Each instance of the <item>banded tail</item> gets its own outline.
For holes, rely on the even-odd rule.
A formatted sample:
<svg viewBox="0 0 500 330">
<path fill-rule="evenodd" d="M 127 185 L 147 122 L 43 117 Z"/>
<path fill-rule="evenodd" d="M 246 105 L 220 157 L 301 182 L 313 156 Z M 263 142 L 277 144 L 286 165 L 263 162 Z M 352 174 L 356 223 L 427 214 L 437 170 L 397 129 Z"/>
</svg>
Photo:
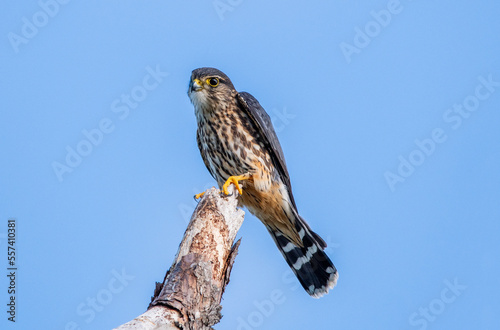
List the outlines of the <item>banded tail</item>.
<svg viewBox="0 0 500 330">
<path fill-rule="evenodd" d="M 324 251 L 326 244 L 321 237 L 312 231 L 307 224 L 301 217 L 297 215 L 297 221 L 295 221 L 295 226 L 304 247 L 299 247 L 293 243 L 285 236 L 280 232 L 268 227 L 270 233 L 279 249 L 285 258 L 288 264 L 297 277 L 299 281 L 308 294 L 315 298 L 319 298 L 325 294 L 336 285 L 338 277 L 338 271 Z"/>
</svg>

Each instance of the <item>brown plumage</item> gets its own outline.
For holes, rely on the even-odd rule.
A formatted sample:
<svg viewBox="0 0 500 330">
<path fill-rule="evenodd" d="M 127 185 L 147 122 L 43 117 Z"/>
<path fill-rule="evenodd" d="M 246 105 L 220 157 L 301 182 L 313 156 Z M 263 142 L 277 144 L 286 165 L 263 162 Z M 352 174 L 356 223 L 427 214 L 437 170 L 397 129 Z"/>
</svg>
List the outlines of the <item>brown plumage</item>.
<svg viewBox="0 0 500 330">
<path fill-rule="evenodd" d="M 219 70 L 212 68 L 201 68 L 193 71 L 189 87 L 188 94 L 194 106 L 198 124 L 197 141 L 204 163 L 221 188 L 231 179 L 241 186 L 240 204 L 246 206 L 248 210 L 263 222 L 290 266 L 307 292 L 314 297 L 320 297 L 335 285 L 338 275 L 335 267 L 323 250 L 327 245 L 307 224 L 299 215 L 292 193 L 290 181 L 283 153 L 269 116 L 254 97 L 244 92 L 238 94 L 229 78 Z"/>
</svg>

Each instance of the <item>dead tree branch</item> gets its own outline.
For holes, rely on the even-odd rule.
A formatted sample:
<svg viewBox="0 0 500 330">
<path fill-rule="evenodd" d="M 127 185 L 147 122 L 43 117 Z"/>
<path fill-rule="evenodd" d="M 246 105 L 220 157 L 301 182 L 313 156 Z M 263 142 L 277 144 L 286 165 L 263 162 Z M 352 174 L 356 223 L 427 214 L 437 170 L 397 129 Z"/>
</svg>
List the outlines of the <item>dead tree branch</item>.
<svg viewBox="0 0 500 330">
<path fill-rule="evenodd" d="M 241 209 L 237 209 L 237 192 L 232 184 L 229 188 L 230 196 L 222 196 L 220 191 L 213 188 L 206 192 L 196 208 L 185 233 L 174 261 L 167 273 L 162 284 L 157 283 L 152 301 L 147 311 L 133 320 L 116 328 L 118 330 L 135 329 L 208 329 L 220 321 L 222 307 L 220 303 L 225 287 L 229 281 L 230 274 L 240 241 L 233 244 L 237 233 L 243 221 L 244 213 Z"/>
</svg>

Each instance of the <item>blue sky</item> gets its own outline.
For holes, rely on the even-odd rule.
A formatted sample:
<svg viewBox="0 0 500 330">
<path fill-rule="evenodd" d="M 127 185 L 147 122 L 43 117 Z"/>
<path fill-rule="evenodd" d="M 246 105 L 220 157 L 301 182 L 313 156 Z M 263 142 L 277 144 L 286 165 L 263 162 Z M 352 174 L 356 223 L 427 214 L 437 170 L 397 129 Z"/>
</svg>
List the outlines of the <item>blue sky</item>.
<svg viewBox="0 0 500 330">
<path fill-rule="evenodd" d="M 222 304 L 224 317 L 215 329 L 487 329 L 500 328 L 500 241 L 500 115 L 499 2 L 413 1 L 253 1 L 235 0 L 174 2 L 155 1 L 13 1 L 0 13 L 1 101 L 0 252 L 2 273 L 7 274 L 7 219 L 17 219 L 16 325 L 7 320 L 8 277 L 0 276 L 1 329 L 111 329 L 137 316 L 146 309 L 156 281 L 161 281 L 173 259 L 194 205 L 193 195 L 215 184 L 201 160 L 195 141 L 196 120 L 186 92 L 191 69 L 210 65 L 226 72 L 238 90 L 252 93 L 270 114 L 283 147 L 300 213 L 329 244 L 328 252 L 341 274 L 336 288 L 320 300 L 311 299 L 300 287 L 262 224 L 248 213 L 238 236 L 244 238 Z"/>
</svg>

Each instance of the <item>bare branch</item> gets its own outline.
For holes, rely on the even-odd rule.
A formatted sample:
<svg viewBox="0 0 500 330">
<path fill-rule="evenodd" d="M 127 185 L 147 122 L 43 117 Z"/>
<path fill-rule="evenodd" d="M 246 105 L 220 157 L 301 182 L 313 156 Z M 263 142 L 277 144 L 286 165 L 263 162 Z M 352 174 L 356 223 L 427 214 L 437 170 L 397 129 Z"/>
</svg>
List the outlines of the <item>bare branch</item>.
<svg viewBox="0 0 500 330">
<path fill-rule="evenodd" d="M 133 329 L 208 329 L 221 320 L 221 308 L 220 303 L 225 287 L 229 281 L 229 276 L 237 251 L 240 241 L 233 244 L 237 233 L 243 221 L 244 213 L 241 209 L 237 209 L 237 191 L 232 184 L 229 188 L 230 196 L 222 196 L 220 191 L 214 188 L 207 191 L 196 208 L 184 236 L 174 261 L 166 275 L 163 284 L 157 283 L 154 295 L 147 311 L 133 320 L 117 328 L 118 330 Z"/>
</svg>

